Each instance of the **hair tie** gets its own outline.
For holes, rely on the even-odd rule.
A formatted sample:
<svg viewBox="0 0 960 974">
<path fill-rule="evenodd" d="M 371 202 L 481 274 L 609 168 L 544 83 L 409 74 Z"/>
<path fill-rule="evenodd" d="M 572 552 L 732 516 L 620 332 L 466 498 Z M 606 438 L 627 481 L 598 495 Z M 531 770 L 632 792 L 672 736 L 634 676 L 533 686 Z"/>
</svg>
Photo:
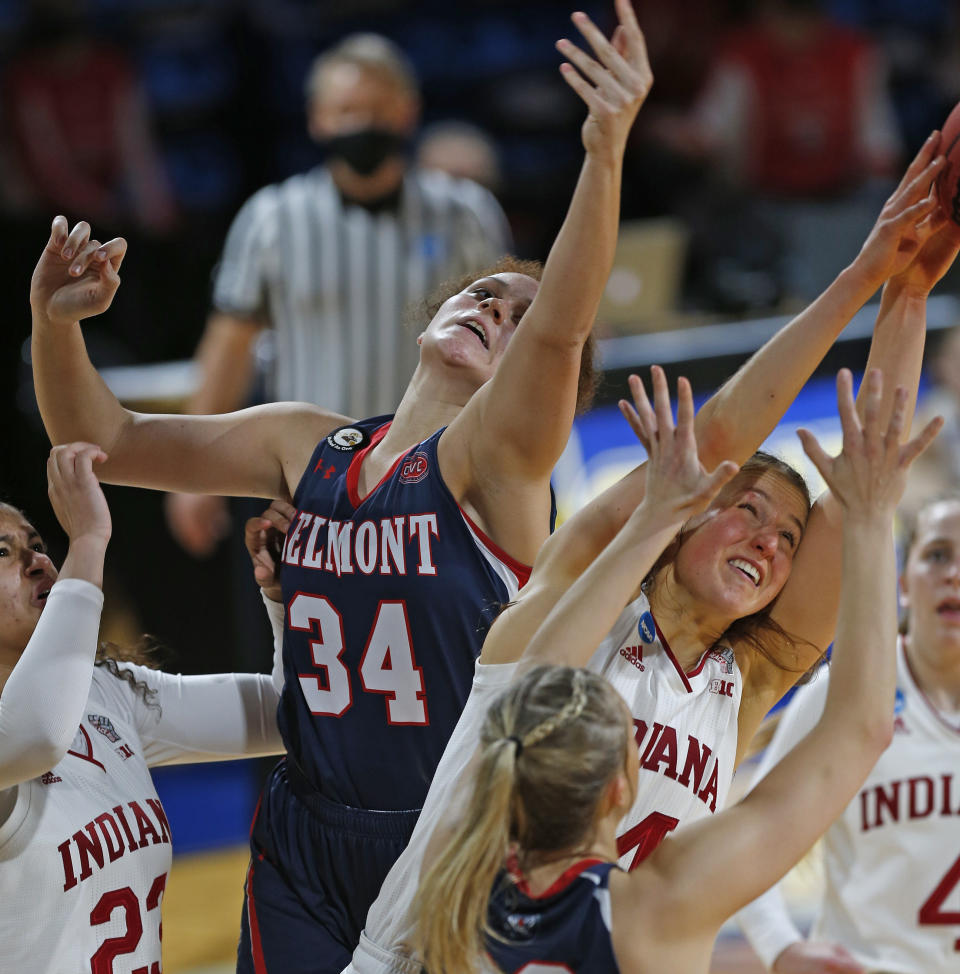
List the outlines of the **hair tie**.
<svg viewBox="0 0 960 974">
<path fill-rule="evenodd" d="M 521 756 L 523 749 L 523 743 L 520 737 L 515 735 L 508 735 L 505 739 L 511 742 L 515 745 L 515 759 Z"/>
</svg>

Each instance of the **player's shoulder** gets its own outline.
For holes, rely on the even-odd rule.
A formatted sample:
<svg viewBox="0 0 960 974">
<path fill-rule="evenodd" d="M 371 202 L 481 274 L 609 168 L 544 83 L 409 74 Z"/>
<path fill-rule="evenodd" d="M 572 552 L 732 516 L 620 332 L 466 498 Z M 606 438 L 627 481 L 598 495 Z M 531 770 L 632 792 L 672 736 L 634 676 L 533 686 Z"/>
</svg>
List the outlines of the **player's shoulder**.
<svg viewBox="0 0 960 974">
<path fill-rule="evenodd" d="M 138 701 L 148 703 L 156 694 L 153 676 L 157 671 L 131 662 L 110 659 L 99 663 L 94 668 L 92 681 L 86 709 L 98 708 L 110 716 L 122 720 L 132 720 Z"/>
<path fill-rule="evenodd" d="M 264 404 L 251 408 L 252 419 L 282 430 L 285 441 L 295 440 L 300 443 L 309 443 L 311 448 L 320 440 L 339 428 L 355 425 L 357 421 L 345 415 L 311 403 L 294 401 L 284 401 Z"/>
</svg>

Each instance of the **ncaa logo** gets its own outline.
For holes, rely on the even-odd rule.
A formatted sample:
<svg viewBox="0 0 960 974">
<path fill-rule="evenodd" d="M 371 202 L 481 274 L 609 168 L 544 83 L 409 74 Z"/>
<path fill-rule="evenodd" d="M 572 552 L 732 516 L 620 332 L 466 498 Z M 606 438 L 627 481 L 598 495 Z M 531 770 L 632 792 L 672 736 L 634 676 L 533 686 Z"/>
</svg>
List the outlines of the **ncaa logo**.
<svg viewBox="0 0 960 974">
<path fill-rule="evenodd" d="M 343 427 L 331 433 L 326 439 L 329 446 L 340 451 L 352 451 L 368 442 L 367 434 L 362 430 L 352 427 Z"/>
<path fill-rule="evenodd" d="M 417 483 L 423 480 L 427 476 L 429 469 L 429 462 L 427 456 L 422 452 L 418 451 L 404 461 L 401 468 L 400 479 L 401 483 Z"/>
<path fill-rule="evenodd" d="M 894 714 L 895 716 L 902 713 L 905 707 L 905 696 L 901 688 L 897 686 L 895 695 Z"/>
<path fill-rule="evenodd" d="M 641 615 L 638 624 L 638 633 L 640 638 L 644 643 L 649 644 L 653 643 L 656 638 L 656 629 L 654 620 L 651 612 L 647 611 Z"/>
</svg>

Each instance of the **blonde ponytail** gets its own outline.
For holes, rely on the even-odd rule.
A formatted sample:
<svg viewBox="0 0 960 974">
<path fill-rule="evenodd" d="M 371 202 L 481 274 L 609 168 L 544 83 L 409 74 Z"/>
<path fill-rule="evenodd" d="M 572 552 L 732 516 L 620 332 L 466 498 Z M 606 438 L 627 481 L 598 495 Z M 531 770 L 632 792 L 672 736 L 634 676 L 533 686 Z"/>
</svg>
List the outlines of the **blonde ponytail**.
<svg viewBox="0 0 960 974">
<path fill-rule="evenodd" d="M 488 930 L 486 920 L 491 889 L 513 844 L 526 853 L 556 854 L 564 850 L 574 851 L 590 837 L 595 814 L 605 786 L 624 766 L 629 725 L 625 705 L 602 677 L 574 668 L 541 666 L 531 670 L 492 703 L 482 728 L 478 768 L 468 809 L 432 866 L 422 877 L 413 907 L 415 952 L 431 974 L 469 974 L 476 970 Z"/>
</svg>

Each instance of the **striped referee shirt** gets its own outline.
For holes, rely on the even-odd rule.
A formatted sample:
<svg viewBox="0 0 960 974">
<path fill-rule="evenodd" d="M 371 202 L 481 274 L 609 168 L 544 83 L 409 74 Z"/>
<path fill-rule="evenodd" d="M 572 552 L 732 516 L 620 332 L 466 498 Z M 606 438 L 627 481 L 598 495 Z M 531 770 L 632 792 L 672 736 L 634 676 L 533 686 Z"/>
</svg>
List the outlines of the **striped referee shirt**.
<svg viewBox="0 0 960 974">
<path fill-rule="evenodd" d="M 321 167 L 260 190 L 243 205 L 230 228 L 214 285 L 213 303 L 218 310 L 232 315 L 265 319 L 273 328 L 274 350 L 272 374 L 268 376 L 268 396 L 275 401 L 307 401 L 359 418 L 394 411 L 419 360 L 415 334 L 402 326 L 407 305 L 427 295 L 441 282 L 485 267 L 507 250 L 510 232 L 503 213 L 493 196 L 479 185 L 435 171 L 413 169 L 406 174 L 397 208 L 375 212 L 343 201 L 326 167 Z"/>
</svg>

